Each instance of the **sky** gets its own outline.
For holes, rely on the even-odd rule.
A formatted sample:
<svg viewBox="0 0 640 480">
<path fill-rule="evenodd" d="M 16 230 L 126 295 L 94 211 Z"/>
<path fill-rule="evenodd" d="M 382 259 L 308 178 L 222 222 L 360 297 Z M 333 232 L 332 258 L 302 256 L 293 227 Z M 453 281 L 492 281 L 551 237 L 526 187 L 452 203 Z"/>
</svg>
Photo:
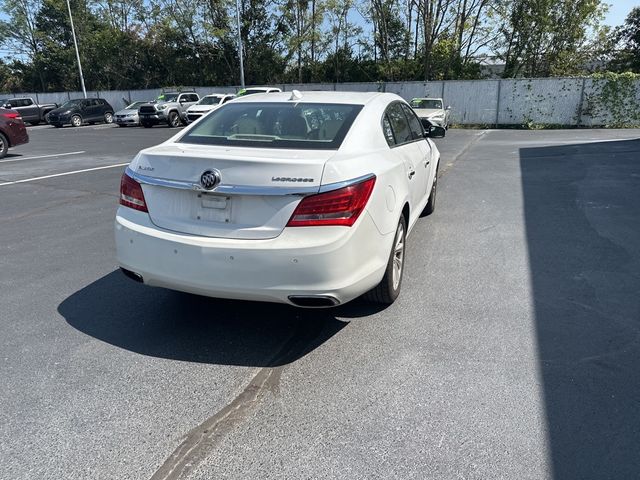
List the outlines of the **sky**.
<svg viewBox="0 0 640 480">
<path fill-rule="evenodd" d="M 626 17 L 632 9 L 632 8 L 640 6 L 640 0 L 609 0 L 610 8 L 605 20 L 606 25 L 617 26 L 623 24 Z"/>
</svg>

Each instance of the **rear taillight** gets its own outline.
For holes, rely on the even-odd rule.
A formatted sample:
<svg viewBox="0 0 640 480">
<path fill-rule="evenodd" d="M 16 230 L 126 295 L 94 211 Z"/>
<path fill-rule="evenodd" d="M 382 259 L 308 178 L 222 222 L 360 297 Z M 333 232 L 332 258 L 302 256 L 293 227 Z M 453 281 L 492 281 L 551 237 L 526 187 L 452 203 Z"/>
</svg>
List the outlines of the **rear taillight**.
<svg viewBox="0 0 640 480">
<path fill-rule="evenodd" d="M 373 177 L 364 181 L 342 188 L 328 192 L 309 196 L 302 199 L 293 213 L 287 225 L 291 227 L 306 226 L 322 226 L 333 225 L 352 226 L 364 209 L 374 187 L 376 178 Z"/>
<path fill-rule="evenodd" d="M 148 212 L 144 195 L 141 185 L 125 173 L 121 176 L 120 193 L 120 198 L 119 203 L 124 206 L 144 212 Z"/>
<path fill-rule="evenodd" d="M 20 113 L 12 112 L 5 112 L 1 114 L 0 115 L 1 116 L 8 119 L 21 119 L 21 117 Z"/>
</svg>

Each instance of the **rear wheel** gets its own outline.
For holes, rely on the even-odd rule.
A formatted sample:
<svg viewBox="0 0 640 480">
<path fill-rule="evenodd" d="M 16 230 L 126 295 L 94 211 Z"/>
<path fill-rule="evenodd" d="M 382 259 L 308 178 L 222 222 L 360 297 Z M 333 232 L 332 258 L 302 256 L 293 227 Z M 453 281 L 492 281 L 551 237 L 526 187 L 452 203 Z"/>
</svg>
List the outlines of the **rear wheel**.
<svg viewBox="0 0 640 480">
<path fill-rule="evenodd" d="M 78 127 L 82 125 L 82 118 L 78 115 L 73 115 L 71 119 L 71 125 L 74 127 Z"/>
<path fill-rule="evenodd" d="M 175 111 L 173 111 L 169 113 L 168 118 L 168 125 L 173 128 L 178 127 L 180 124 L 180 119 L 178 113 Z"/>
<path fill-rule="evenodd" d="M 8 149 L 8 141 L 5 135 L 1 133 L 0 134 L 0 158 L 2 158 L 6 156 Z"/>
<path fill-rule="evenodd" d="M 391 304 L 396 300 L 400 292 L 404 267 L 404 259 L 406 239 L 406 219 L 401 215 L 397 228 L 392 249 L 389 258 L 385 273 L 381 281 L 375 288 L 368 292 L 365 296 L 370 301 L 383 304 Z"/>
<path fill-rule="evenodd" d="M 104 122 L 108 124 L 109 124 L 113 123 L 113 114 L 110 112 L 106 112 L 104 116 Z"/>
<path fill-rule="evenodd" d="M 154 125 L 150 122 L 146 121 L 142 121 L 141 124 L 144 128 L 150 128 Z"/>
</svg>

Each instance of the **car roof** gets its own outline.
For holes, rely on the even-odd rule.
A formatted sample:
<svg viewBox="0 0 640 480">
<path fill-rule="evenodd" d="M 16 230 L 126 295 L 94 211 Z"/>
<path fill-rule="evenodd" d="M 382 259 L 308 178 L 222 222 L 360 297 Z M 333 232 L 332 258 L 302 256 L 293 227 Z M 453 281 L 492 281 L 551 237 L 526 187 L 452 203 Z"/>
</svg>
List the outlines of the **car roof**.
<svg viewBox="0 0 640 480">
<path fill-rule="evenodd" d="M 208 94 L 203 96 L 202 98 L 209 97 L 221 97 L 231 95 L 236 95 L 232 93 L 211 93 L 213 94 Z"/>
<path fill-rule="evenodd" d="M 376 98 L 383 95 L 393 95 L 376 92 L 346 92 L 324 91 L 299 91 L 300 97 L 292 101 L 292 91 L 285 92 L 276 92 L 265 94 L 256 94 L 238 97 L 232 103 L 243 102 L 253 103 L 258 102 L 262 103 L 269 102 L 286 102 L 291 101 L 296 103 L 300 102 L 309 103 L 328 103 L 358 105 L 364 105 Z"/>
</svg>

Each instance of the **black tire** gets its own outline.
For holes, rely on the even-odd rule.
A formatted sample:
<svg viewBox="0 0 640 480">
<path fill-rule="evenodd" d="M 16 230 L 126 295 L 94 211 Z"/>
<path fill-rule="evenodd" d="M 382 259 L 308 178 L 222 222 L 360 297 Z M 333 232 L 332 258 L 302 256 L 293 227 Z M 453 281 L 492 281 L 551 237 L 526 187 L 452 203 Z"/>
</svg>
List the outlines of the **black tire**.
<svg viewBox="0 0 640 480">
<path fill-rule="evenodd" d="M 153 127 L 153 123 L 145 121 L 142 121 L 141 124 L 144 128 L 149 128 Z"/>
<path fill-rule="evenodd" d="M 0 133 L 0 158 L 4 158 L 6 155 L 8 150 L 9 144 L 8 140 L 4 134 Z"/>
<path fill-rule="evenodd" d="M 181 122 L 178 114 L 176 111 L 172 111 L 168 113 L 168 118 L 167 123 L 170 128 L 174 128 L 179 127 Z"/>
<path fill-rule="evenodd" d="M 406 248 L 406 219 L 402 215 L 399 220 L 388 262 L 384 275 L 380 283 L 373 289 L 365 294 L 365 298 L 372 302 L 389 305 L 393 303 L 399 295 L 401 287 L 404 268 L 404 263 Z M 399 271 L 395 270 L 399 265 Z"/>
<path fill-rule="evenodd" d="M 40 124 L 40 123 L 39 119 L 38 121 L 32 121 L 28 122 L 33 126 L 36 126 Z"/>
<path fill-rule="evenodd" d="M 123 124 L 117 124 L 119 128 L 120 127 L 124 127 L 127 125 Z"/>
<path fill-rule="evenodd" d="M 438 171 L 439 165 L 437 166 L 435 174 L 433 183 L 428 202 L 423 211 L 421 215 L 428 215 L 432 214 L 435 210 L 436 201 L 437 195 L 437 191 Z"/>
<path fill-rule="evenodd" d="M 108 124 L 112 124 L 114 120 L 112 112 L 105 112 L 104 117 L 104 123 Z"/>
<path fill-rule="evenodd" d="M 55 124 L 50 124 L 52 125 L 56 128 L 61 128 L 64 126 L 61 124 L 53 123 Z"/>
<path fill-rule="evenodd" d="M 71 117 L 71 125 L 74 127 L 78 127 L 82 125 L 82 118 L 81 116 L 76 114 Z"/>
</svg>

